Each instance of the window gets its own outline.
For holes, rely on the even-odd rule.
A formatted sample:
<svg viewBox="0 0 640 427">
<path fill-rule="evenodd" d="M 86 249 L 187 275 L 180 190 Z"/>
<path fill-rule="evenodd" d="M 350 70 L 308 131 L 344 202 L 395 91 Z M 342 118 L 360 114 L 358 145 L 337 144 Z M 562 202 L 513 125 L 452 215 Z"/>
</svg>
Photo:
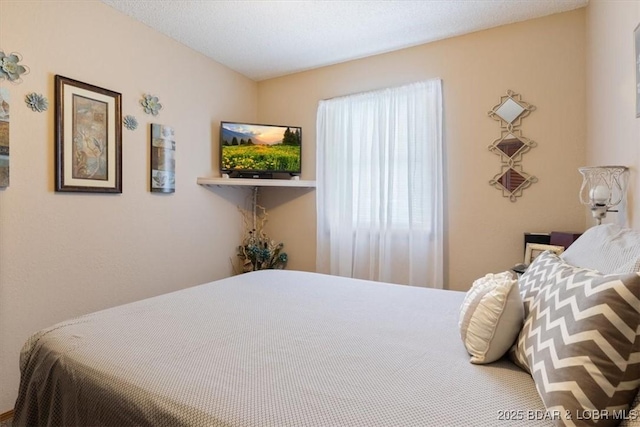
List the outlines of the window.
<svg viewBox="0 0 640 427">
<path fill-rule="evenodd" d="M 394 88 L 321 101 L 318 110 L 317 124 L 318 222 L 318 270 L 329 273 L 369 279 L 442 287 L 442 131 L 441 80 L 432 80 Z M 410 258 L 398 266 L 398 253 Z M 409 264 L 409 273 L 400 272 L 404 264 Z M 429 266 L 429 272 L 425 271 L 425 265 Z"/>
</svg>

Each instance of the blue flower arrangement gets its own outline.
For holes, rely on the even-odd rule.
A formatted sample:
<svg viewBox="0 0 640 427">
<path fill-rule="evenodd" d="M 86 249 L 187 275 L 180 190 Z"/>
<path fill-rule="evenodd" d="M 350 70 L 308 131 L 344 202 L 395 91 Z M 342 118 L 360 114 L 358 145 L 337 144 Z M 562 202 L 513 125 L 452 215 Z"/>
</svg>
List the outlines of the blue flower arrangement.
<svg viewBox="0 0 640 427">
<path fill-rule="evenodd" d="M 282 251 L 284 244 L 276 242 L 268 237 L 263 231 L 264 224 L 266 223 L 266 209 L 256 204 L 256 210 L 250 213 L 246 211 L 241 210 L 244 215 L 246 234 L 241 245 L 237 247 L 237 255 L 242 261 L 242 266 L 243 272 L 248 272 L 267 269 L 285 269 L 288 259 L 288 255 Z M 252 221 L 258 227 L 249 229 L 247 226 L 250 220 L 250 216 Z M 256 214 L 257 208 L 263 212 Z"/>
</svg>

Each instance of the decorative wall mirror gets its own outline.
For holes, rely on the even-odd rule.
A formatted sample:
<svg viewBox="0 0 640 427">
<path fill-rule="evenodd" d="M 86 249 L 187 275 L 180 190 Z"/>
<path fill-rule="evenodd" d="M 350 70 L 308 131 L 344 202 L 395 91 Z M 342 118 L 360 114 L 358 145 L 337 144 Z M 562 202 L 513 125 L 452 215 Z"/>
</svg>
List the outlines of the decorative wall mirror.
<svg viewBox="0 0 640 427">
<path fill-rule="evenodd" d="M 496 114 L 506 122 L 511 123 L 526 110 L 521 105 L 516 102 L 511 98 L 509 98 L 496 110 Z"/>
<path fill-rule="evenodd" d="M 501 137 L 493 141 L 493 143 L 489 146 L 489 150 L 502 157 L 503 157 L 502 162 L 512 164 L 521 161 L 522 156 L 532 148 L 538 144 L 522 135 L 520 130 L 515 130 L 511 132 L 507 131 L 503 131 Z"/>
<path fill-rule="evenodd" d="M 502 191 L 503 196 L 514 202 L 522 195 L 523 190 L 527 188 L 533 183 L 537 182 L 537 178 L 524 172 L 521 164 L 523 155 L 538 144 L 523 136 L 520 127 L 523 119 L 529 115 L 536 107 L 522 100 L 520 95 L 508 89 L 507 94 L 501 97 L 499 102 L 488 112 L 488 116 L 501 123 L 501 136 L 492 142 L 487 149 L 500 157 L 501 163 L 501 170 L 488 182 L 493 186 Z"/>
<path fill-rule="evenodd" d="M 536 107 L 522 100 L 521 95 L 507 89 L 507 95 L 500 97 L 500 102 L 493 107 L 491 111 L 488 112 L 489 117 L 502 122 L 501 126 L 511 130 L 520 126 L 521 124 L 521 120 L 528 116 Z"/>
<path fill-rule="evenodd" d="M 521 166 L 517 165 L 505 167 L 490 180 L 490 185 L 494 186 L 498 189 L 502 191 L 504 197 L 508 197 L 513 202 L 517 201 L 517 197 L 521 196 L 523 191 L 538 180 L 535 176 L 530 175 L 521 170 Z"/>
</svg>

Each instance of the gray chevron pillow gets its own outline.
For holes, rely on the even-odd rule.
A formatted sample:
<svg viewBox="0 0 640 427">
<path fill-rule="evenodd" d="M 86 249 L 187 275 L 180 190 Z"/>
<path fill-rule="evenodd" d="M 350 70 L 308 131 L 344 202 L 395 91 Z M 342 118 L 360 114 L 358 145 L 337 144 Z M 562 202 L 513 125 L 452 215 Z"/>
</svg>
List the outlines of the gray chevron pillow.
<svg viewBox="0 0 640 427">
<path fill-rule="evenodd" d="M 532 374 L 538 391 L 547 409 L 558 425 L 594 425 L 603 426 L 616 425 L 623 419 L 640 386 L 640 274 L 604 275 L 592 270 L 578 270 L 564 263 L 554 266 L 555 270 L 541 286 L 529 307 L 530 311 L 517 341 L 514 353 L 517 363 Z"/>
<path fill-rule="evenodd" d="M 546 251 L 536 257 L 518 281 L 519 290 L 523 301 L 525 319 L 529 314 L 530 306 L 535 298 L 543 287 L 551 283 L 549 279 L 558 272 L 559 269 L 566 270 L 571 273 L 578 272 L 580 268 L 567 264 L 557 255 L 550 251 Z"/>
</svg>

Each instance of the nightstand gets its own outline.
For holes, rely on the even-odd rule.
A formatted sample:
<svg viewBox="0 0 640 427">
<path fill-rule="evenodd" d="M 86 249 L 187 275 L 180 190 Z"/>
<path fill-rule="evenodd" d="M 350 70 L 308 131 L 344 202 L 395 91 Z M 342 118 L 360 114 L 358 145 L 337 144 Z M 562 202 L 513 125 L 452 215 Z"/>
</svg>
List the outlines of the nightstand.
<svg viewBox="0 0 640 427">
<path fill-rule="evenodd" d="M 513 267 L 510 269 L 518 275 L 518 277 L 524 273 L 528 267 L 528 265 L 522 264 L 518 264 Z"/>
</svg>

